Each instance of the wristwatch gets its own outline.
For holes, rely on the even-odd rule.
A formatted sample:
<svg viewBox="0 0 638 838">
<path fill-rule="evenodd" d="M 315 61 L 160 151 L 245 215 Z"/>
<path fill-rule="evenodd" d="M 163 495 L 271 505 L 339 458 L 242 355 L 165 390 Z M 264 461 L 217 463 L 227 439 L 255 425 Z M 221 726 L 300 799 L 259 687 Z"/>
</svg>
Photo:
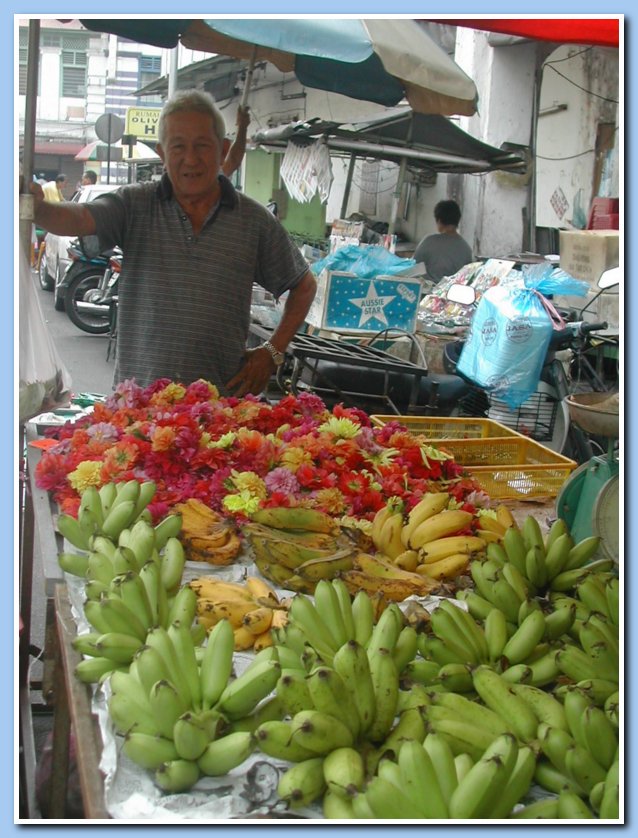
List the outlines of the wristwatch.
<svg viewBox="0 0 638 838">
<path fill-rule="evenodd" d="M 277 367 L 281 366 L 284 362 L 285 358 L 285 354 L 276 349 L 270 341 L 265 341 L 261 346 L 267 350 L 270 354 L 274 362 Z"/>
</svg>

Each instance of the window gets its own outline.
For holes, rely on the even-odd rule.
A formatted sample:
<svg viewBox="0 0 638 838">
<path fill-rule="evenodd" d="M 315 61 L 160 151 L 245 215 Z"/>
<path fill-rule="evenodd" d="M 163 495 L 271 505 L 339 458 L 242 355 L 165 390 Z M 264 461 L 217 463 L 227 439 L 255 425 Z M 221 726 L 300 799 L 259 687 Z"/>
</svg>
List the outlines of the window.
<svg viewBox="0 0 638 838">
<path fill-rule="evenodd" d="M 139 79 L 138 90 L 142 88 L 159 78 L 161 74 L 161 56 L 140 56 L 139 63 Z M 145 105 L 150 105 L 163 102 L 159 93 L 148 96 L 140 97 L 140 101 Z"/>
<path fill-rule="evenodd" d="M 87 55 L 85 51 L 70 49 L 64 49 L 61 54 L 62 86 L 62 97 L 75 97 L 84 98 L 86 94 L 87 66 Z"/>
</svg>

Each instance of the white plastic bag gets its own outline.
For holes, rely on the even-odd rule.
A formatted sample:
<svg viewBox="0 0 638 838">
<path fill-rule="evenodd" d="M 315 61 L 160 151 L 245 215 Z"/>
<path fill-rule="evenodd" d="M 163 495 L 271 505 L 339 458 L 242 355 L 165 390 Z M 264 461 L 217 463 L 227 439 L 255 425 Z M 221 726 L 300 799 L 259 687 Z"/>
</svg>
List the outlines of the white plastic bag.
<svg viewBox="0 0 638 838">
<path fill-rule="evenodd" d="M 71 378 L 66 368 L 59 357 L 46 325 L 37 294 L 28 260 L 25 254 L 21 251 L 19 269 L 19 422 L 25 422 L 30 418 L 60 405 L 68 403 L 71 389 Z"/>
</svg>

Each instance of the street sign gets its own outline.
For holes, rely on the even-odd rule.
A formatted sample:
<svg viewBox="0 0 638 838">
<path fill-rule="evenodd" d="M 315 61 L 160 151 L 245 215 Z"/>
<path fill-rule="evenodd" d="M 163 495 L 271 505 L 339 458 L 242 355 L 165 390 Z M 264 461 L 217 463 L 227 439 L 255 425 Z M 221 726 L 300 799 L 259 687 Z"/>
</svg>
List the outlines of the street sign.
<svg viewBox="0 0 638 838">
<path fill-rule="evenodd" d="M 147 108 L 131 107 L 127 109 L 126 120 L 126 133 L 134 135 L 143 140 L 153 142 L 158 140 L 157 130 L 161 108 Z"/>
<path fill-rule="evenodd" d="M 121 139 L 124 132 L 124 121 L 115 114 L 105 113 L 100 116 L 96 121 L 95 125 L 95 129 L 98 139 L 108 144 L 114 143 Z"/>
</svg>

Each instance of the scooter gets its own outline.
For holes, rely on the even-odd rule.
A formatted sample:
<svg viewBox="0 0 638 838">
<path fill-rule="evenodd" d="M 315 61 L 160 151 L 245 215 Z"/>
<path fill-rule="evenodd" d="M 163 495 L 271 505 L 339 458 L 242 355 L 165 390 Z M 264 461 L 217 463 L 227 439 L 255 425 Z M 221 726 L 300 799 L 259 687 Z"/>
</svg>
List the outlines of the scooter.
<svg viewBox="0 0 638 838">
<path fill-rule="evenodd" d="M 107 334 L 111 329 L 113 298 L 117 296 L 117 287 L 120 274 L 122 251 L 118 248 L 94 255 L 86 253 L 79 240 L 69 248 L 68 253 L 72 260 L 64 276 L 60 289 L 64 296 L 64 308 L 74 325 L 86 332 L 93 334 Z"/>
</svg>

